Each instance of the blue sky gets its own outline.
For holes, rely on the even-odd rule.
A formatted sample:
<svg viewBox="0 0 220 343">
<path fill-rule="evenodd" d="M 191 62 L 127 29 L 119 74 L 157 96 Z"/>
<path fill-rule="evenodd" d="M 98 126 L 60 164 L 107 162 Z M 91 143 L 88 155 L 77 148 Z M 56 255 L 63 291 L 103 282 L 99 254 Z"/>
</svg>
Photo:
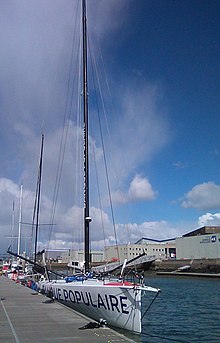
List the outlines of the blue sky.
<svg viewBox="0 0 220 343">
<path fill-rule="evenodd" d="M 204 225 L 220 225 L 220 180 L 219 167 L 220 147 L 219 138 L 220 118 L 219 113 L 220 71 L 220 1 L 204 1 L 88 0 L 88 16 L 89 38 L 100 72 L 100 81 L 103 85 L 107 77 L 111 97 L 103 90 L 110 136 L 104 131 L 107 153 L 110 158 L 109 169 L 116 226 L 119 242 L 135 241 L 142 237 L 163 239 L 177 236 Z M 43 122 L 45 137 L 45 148 L 41 211 L 41 223 L 48 223 L 51 211 L 56 169 L 66 96 L 71 52 L 72 37 L 78 1 L 63 0 L 21 1 L 10 0 L 0 3 L 1 78 L 0 87 L 0 163 L 0 233 L 1 237 L 0 252 L 5 252 L 10 241 L 12 214 L 12 202 L 15 201 L 15 233 L 18 225 L 19 191 L 22 180 L 24 185 L 23 220 L 30 223 L 32 216 L 40 147 L 40 137 Z M 73 156 L 72 148 L 76 141 L 76 122 L 72 111 L 71 115 L 60 197 L 57 205 L 56 226 L 50 247 L 72 248 L 72 233 L 82 210 L 74 202 L 72 192 L 76 189 L 74 185 Z M 100 232 L 101 226 L 97 207 L 97 195 L 93 188 L 91 204 L 93 248 L 100 248 L 103 242 Z M 113 243 L 110 214 L 106 205 L 102 208 L 104 221 L 107 227 L 105 239 L 107 244 Z M 92 145 L 97 153 L 97 164 L 99 168 L 104 156 L 95 130 L 90 132 Z M 48 228 L 41 229 L 40 243 L 41 247 L 47 246 Z M 90 89 L 91 111 L 91 123 L 95 113 L 93 91 Z M 29 227 L 23 227 L 25 234 L 29 235 Z M 105 68 L 101 67 L 100 50 Z M 104 184 L 104 176 L 100 175 L 100 183 Z M 104 190 L 102 196 L 104 200 L 106 195 Z"/>
</svg>

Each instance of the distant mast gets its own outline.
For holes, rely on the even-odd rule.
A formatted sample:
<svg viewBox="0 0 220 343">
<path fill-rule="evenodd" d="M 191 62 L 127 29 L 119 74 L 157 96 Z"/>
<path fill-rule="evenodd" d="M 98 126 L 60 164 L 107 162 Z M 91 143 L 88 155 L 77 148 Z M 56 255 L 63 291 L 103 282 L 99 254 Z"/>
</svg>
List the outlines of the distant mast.
<svg viewBox="0 0 220 343">
<path fill-rule="evenodd" d="M 19 256 L 20 253 L 21 240 L 21 236 L 22 220 L 22 209 L 23 193 L 23 184 L 22 182 L 20 189 L 20 200 L 19 215 L 19 219 L 18 236 L 18 241 L 17 252 Z"/>
<path fill-rule="evenodd" d="M 11 236 L 11 240 L 12 252 L 14 248 L 14 235 L 15 219 L 15 206 L 14 201 L 13 199 L 12 210 L 12 225 Z"/>
<path fill-rule="evenodd" d="M 36 225 L 35 240 L 35 244 L 34 249 L 35 247 L 34 256 L 34 261 L 36 264 L 37 258 L 37 245 L 38 241 L 39 223 L 39 219 L 40 205 L 41 187 L 42 172 L 43 154 L 44 138 L 44 134 L 42 133 L 41 139 L 41 143 L 40 158 L 38 174 L 37 187 L 37 207 L 36 212 L 37 210 L 36 217 Z"/>
<path fill-rule="evenodd" d="M 85 272 L 88 272 L 90 268 L 90 255 L 89 228 L 89 224 L 91 221 L 89 214 L 89 171 L 88 148 L 88 94 L 87 71 L 87 29 L 86 6 L 86 0 L 82 0 L 82 16 L 83 38 L 83 47 L 82 45 L 83 53 L 83 100 L 84 122 L 84 235 L 85 245 L 84 249 L 85 259 Z"/>
</svg>

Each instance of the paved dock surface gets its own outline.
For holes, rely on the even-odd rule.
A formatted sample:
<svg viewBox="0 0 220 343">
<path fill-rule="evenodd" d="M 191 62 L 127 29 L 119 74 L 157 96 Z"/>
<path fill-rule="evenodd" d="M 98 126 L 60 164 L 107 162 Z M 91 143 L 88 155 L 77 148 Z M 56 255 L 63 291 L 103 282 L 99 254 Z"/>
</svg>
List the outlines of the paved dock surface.
<svg viewBox="0 0 220 343">
<path fill-rule="evenodd" d="M 109 328 L 100 328 L 79 330 L 93 320 L 79 314 L 75 311 L 64 306 L 55 301 L 52 301 L 44 296 L 39 294 L 34 291 L 11 280 L 4 276 L 0 276 L 0 342 L 5 343 L 38 343 L 49 342 L 53 343 L 60 342 L 108 343 L 119 342 L 134 342 L 134 341 Z"/>
</svg>

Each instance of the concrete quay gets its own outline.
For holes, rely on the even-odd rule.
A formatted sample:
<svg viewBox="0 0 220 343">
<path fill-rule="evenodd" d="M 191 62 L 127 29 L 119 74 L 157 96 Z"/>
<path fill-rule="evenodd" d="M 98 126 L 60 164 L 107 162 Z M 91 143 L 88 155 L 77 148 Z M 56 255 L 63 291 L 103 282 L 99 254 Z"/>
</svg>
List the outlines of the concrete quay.
<svg viewBox="0 0 220 343">
<path fill-rule="evenodd" d="M 203 259 L 179 259 L 173 260 L 175 259 L 167 260 L 157 260 L 153 262 L 151 267 L 151 271 L 160 272 L 170 272 L 177 271 L 177 269 L 185 266 L 189 264 L 190 268 L 187 272 L 195 273 L 208 274 L 216 274 L 220 273 L 220 259 L 217 259 L 205 258 Z"/>
<path fill-rule="evenodd" d="M 220 278 L 220 273 L 199 273 L 183 272 L 177 272 L 173 271 L 175 272 L 158 272 L 155 274 L 160 275 L 177 276 L 197 277 L 216 278 Z"/>
<path fill-rule="evenodd" d="M 37 293 L 32 290 L 13 281 L 4 276 L 0 276 L 0 342 L 5 343 L 41 343 L 45 342 L 50 343 L 60 342 L 64 343 L 75 342 L 103 343 L 126 342 L 134 342 L 134 341 L 109 328 L 80 329 L 92 321 L 91 319 L 82 315 L 75 311 L 64 306 L 56 301 L 52 301 L 44 296 Z"/>
</svg>

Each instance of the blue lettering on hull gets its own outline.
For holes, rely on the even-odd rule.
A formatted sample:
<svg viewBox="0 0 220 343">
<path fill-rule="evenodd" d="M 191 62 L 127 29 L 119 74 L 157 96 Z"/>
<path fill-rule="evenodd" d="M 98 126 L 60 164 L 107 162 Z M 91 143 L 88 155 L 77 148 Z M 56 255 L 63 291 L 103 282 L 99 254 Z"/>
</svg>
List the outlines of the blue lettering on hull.
<svg viewBox="0 0 220 343">
<path fill-rule="evenodd" d="M 91 306 L 95 308 L 101 308 L 108 311 L 111 311 L 128 315 L 129 313 L 128 302 L 127 304 L 128 297 L 120 295 L 104 294 L 103 296 L 98 292 L 96 298 L 92 297 L 91 293 L 86 291 L 84 292 L 76 290 L 75 291 L 71 290 L 56 288 L 51 288 L 54 298 L 59 301 L 69 302 L 73 304 L 83 304 L 87 306 Z"/>
</svg>

